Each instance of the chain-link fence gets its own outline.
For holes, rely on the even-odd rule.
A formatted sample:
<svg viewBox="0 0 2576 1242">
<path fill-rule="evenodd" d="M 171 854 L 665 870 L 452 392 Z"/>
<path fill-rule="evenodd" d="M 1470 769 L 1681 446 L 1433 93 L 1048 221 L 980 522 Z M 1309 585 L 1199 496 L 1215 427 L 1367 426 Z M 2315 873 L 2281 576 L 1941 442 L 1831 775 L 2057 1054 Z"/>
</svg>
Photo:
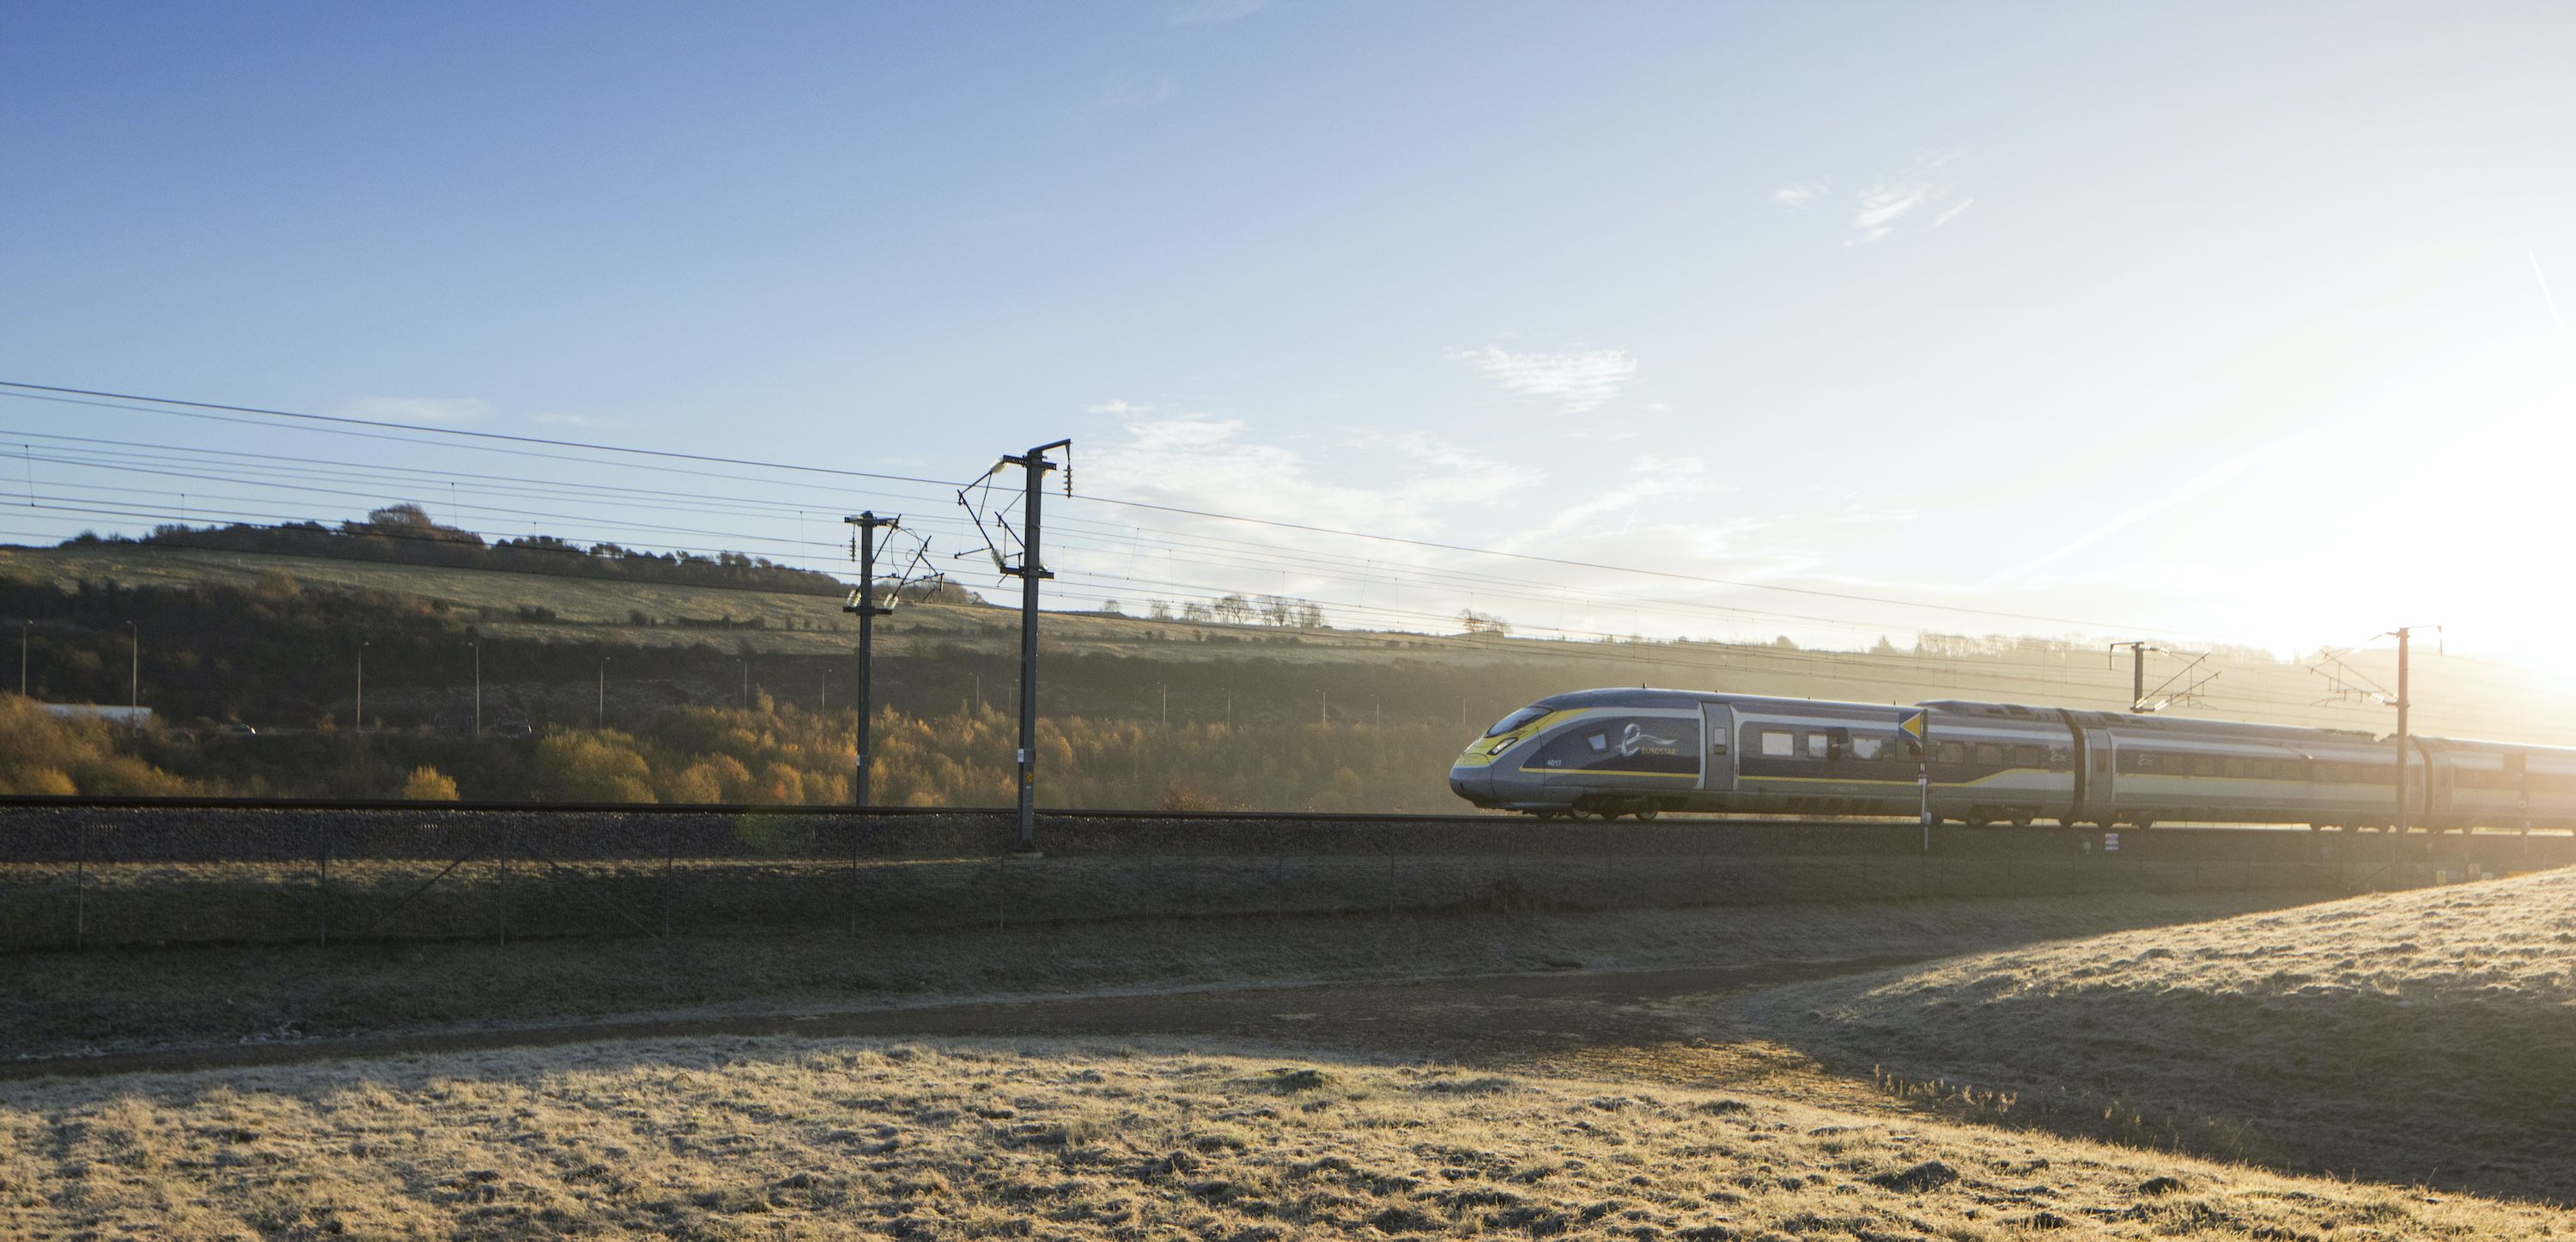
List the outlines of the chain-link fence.
<svg viewBox="0 0 2576 1242">
<path fill-rule="evenodd" d="M 2347 892 L 2406 887 L 2576 861 L 2568 836 L 2411 837 L 2275 831 L 1940 828 L 1927 837 L 1913 824 L 1680 821 L 1579 825 L 1504 818 L 1425 819 L 1043 816 L 1037 855 L 1015 855 L 1008 817 L 990 813 L 884 816 L 786 810 L 749 813 L 375 810 L 0 808 L 0 953 L 195 944 L 391 942 L 904 931 L 1098 922 L 1478 911 L 1565 912 L 1828 901 L 2224 890 Z"/>
</svg>

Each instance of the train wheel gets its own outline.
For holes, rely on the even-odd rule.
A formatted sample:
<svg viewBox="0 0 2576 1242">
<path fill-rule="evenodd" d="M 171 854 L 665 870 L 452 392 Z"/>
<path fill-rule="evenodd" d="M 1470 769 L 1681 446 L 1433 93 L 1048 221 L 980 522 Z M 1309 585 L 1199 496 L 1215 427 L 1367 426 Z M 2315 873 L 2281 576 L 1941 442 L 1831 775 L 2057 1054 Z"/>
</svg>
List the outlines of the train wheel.
<svg viewBox="0 0 2576 1242">
<path fill-rule="evenodd" d="M 2014 829 L 2026 829 L 2031 825 L 2033 818 L 2027 811 L 2015 811 L 2008 817 L 2008 821 Z"/>
<path fill-rule="evenodd" d="M 1972 813 L 1962 821 L 1966 826 L 1972 829 L 1983 829 L 1991 826 L 1993 821 L 1981 813 Z"/>
<path fill-rule="evenodd" d="M 2149 830 L 2154 826 L 2155 820 L 2153 816 L 2140 816 L 2132 821 L 2136 830 L 2143 832 Z"/>
<path fill-rule="evenodd" d="M 1650 806 L 1634 811 L 1634 818 L 1641 822 L 1652 820 L 1659 814 L 1660 808 Z"/>
</svg>

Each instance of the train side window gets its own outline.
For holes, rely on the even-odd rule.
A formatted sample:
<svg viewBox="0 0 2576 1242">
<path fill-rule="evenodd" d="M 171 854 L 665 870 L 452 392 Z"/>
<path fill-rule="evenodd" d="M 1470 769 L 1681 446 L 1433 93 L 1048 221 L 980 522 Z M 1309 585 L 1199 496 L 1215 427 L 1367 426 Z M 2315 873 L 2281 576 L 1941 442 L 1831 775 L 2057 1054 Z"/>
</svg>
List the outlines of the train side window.
<svg viewBox="0 0 2576 1242">
<path fill-rule="evenodd" d="M 2004 762 L 2004 748 L 1998 743 L 1978 743 L 1976 749 L 1977 763 L 1982 766 L 2001 766 Z"/>
<path fill-rule="evenodd" d="M 2240 758 L 2230 757 L 2223 760 L 2223 775 L 2233 778 L 2247 776 L 2247 762 Z"/>
<path fill-rule="evenodd" d="M 1862 761 L 1875 761 L 1885 757 L 1886 739 L 1877 737 L 1862 736 L 1853 738 L 1851 742 L 1851 754 L 1854 759 Z"/>
<path fill-rule="evenodd" d="M 2135 773 L 2151 773 L 2157 770 L 2159 765 L 2156 756 L 2150 752 L 2129 751 L 2124 753 L 2123 758 L 2126 770 Z"/>
<path fill-rule="evenodd" d="M 2042 768 L 2046 766 L 2045 755 L 2041 748 L 2036 746 L 2023 745 L 2014 747 L 2014 766 L 2022 768 Z"/>
<path fill-rule="evenodd" d="M 1767 757 L 1793 757 L 1795 753 L 1794 734 L 1788 731 L 1766 730 L 1761 733 L 1761 753 Z"/>
<path fill-rule="evenodd" d="M 2216 763 L 2211 757 L 2201 756 L 2192 759 L 2192 775 L 2207 777 L 2216 775 Z"/>
<path fill-rule="evenodd" d="M 1936 760 L 1944 764 L 1957 765 L 1965 762 L 1966 753 L 1964 744 L 1957 742 L 1943 742 L 1936 745 Z"/>
<path fill-rule="evenodd" d="M 1820 731 L 1807 734 L 1806 741 L 1806 750 L 1808 757 L 1816 759 L 1825 759 L 1830 757 L 1830 739 L 1828 734 Z"/>
</svg>

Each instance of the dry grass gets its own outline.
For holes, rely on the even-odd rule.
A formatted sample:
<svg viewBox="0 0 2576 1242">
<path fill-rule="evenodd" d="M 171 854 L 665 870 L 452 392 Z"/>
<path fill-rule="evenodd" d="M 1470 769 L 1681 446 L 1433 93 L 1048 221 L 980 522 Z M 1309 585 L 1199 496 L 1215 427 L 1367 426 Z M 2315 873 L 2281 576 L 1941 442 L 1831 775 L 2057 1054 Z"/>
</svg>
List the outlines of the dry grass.
<svg viewBox="0 0 2576 1242">
<path fill-rule="evenodd" d="M 34 1239 L 143 1231 L 178 1237 L 511 1237 L 650 1232 L 689 1237 L 1140 1238 L 1266 1239 L 1475 1236 L 1587 1239 L 2141 1237 L 2326 1239 L 2547 1236 L 2576 1227 L 2576 1217 L 2547 1209 L 2273 1174 L 2072 1141 L 1866 1117 L 1769 1099 L 1620 1084 L 1119 1046 L 714 1040 L 569 1048 L 425 1062 L 350 1063 L 272 1072 L 44 1083 L 0 1090 L 0 1234 Z"/>
<path fill-rule="evenodd" d="M 2495 882 L 2368 897 L 1964 957 L 1931 966 L 1786 988 L 1732 1006 L 1715 1029 L 1752 1029 L 1800 1047 L 1851 1073 L 1877 1067 L 1898 1093 L 1977 1115 L 2280 1164 L 2567 1201 L 2576 1199 L 2576 873 L 2576 869 Z"/>
</svg>

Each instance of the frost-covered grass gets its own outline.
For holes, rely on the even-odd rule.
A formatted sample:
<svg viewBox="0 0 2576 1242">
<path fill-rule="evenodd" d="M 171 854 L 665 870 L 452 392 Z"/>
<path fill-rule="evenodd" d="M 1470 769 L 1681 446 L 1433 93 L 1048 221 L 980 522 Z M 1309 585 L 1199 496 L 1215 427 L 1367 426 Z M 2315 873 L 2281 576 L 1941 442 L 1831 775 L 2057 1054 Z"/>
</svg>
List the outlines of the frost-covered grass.
<svg viewBox="0 0 2576 1242">
<path fill-rule="evenodd" d="M 1605 1082 L 1114 1045 L 712 1040 L 584 1046 L 439 1059 L 19 1085 L 0 1090 L 0 1234 L 28 1238 L 142 1231 L 173 1237 L 512 1237 L 655 1232 L 689 1237 L 1150 1238 L 1256 1239 L 1487 1236 L 1581 1239 L 2164 1237 L 2381 1238 L 2538 1236 L 2572 1227 L 2565 1212 L 2322 1179 L 2303 1179 L 2078 1141 L 1842 1113 L 1769 1098 Z"/>
<path fill-rule="evenodd" d="M 1963 956 L 1933 965 L 1786 987 L 1729 1007 L 1717 1026 L 1761 1031 L 1853 1073 L 1873 1069 L 1899 1094 L 1988 1117 L 2285 1165 L 2576 1201 L 2576 870 L 2479 884 L 2381 895 Z"/>
</svg>

